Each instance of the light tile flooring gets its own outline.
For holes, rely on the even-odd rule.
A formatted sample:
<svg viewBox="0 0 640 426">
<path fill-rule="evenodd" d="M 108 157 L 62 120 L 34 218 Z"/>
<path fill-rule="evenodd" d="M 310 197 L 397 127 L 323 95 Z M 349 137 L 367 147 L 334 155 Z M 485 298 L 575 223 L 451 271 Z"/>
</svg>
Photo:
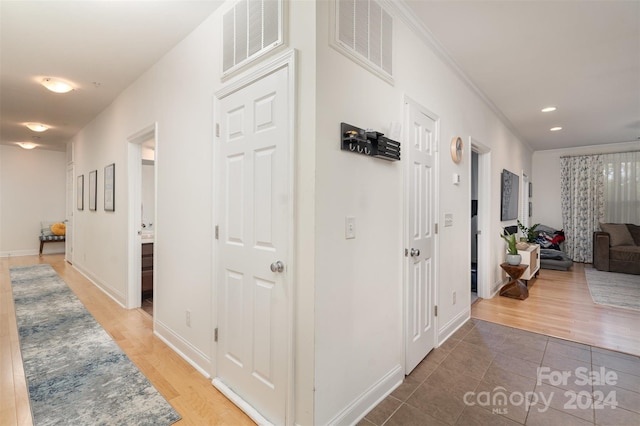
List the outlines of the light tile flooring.
<svg viewBox="0 0 640 426">
<path fill-rule="evenodd" d="M 391 395 L 369 413 L 358 425 L 364 426 L 379 425 L 588 425 L 640 425 L 640 358 L 634 356 L 567 341 L 475 319 L 471 319 L 439 348 L 433 350 Z"/>
</svg>

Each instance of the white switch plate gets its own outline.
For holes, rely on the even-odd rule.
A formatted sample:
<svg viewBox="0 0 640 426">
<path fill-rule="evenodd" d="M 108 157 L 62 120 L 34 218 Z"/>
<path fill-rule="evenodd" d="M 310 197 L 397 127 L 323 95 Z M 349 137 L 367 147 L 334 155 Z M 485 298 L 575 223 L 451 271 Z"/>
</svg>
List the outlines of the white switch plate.
<svg viewBox="0 0 640 426">
<path fill-rule="evenodd" d="M 355 217 L 351 217 L 347 216 L 345 219 L 345 239 L 354 239 L 356 236 L 355 221 Z"/>
<path fill-rule="evenodd" d="M 449 227 L 453 226 L 453 214 L 445 214 L 445 227 Z"/>
</svg>

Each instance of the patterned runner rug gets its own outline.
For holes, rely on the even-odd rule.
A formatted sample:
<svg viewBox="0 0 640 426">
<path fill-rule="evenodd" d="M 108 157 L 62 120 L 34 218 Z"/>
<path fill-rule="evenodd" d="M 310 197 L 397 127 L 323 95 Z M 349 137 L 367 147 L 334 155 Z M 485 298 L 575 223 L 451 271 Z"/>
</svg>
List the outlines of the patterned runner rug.
<svg viewBox="0 0 640 426">
<path fill-rule="evenodd" d="M 592 298 L 596 304 L 601 304 L 616 307 L 638 310 L 640 310 L 640 275 L 626 274 L 602 271 L 585 267 L 585 274 L 587 282 Z"/>
<path fill-rule="evenodd" d="M 77 425 L 169 425 L 180 419 L 179 415 L 153 386 L 91 315 L 50 265 L 43 264 L 32 266 L 11 268 L 10 272 L 22 355 L 29 393 L 34 425 L 70 424 Z"/>
</svg>

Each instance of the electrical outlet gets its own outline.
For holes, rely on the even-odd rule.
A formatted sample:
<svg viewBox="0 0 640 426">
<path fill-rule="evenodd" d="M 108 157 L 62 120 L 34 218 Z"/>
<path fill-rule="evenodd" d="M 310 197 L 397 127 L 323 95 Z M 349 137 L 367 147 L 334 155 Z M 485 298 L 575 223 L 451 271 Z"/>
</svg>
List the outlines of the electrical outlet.
<svg viewBox="0 0 640 426">
<path fill-rule="evenodd" d="M 456 291 L 453 291 L 452 297 L 453 301 L 453 305 L 457 304 L 456 303 L 457 298 L 456 297 Z"/>
<path fill-rule="evenodd" d="M 189 327 L 191 327 L 191 312 L 190 310 L 186 310 L 186 325 Z"/>
</svg>

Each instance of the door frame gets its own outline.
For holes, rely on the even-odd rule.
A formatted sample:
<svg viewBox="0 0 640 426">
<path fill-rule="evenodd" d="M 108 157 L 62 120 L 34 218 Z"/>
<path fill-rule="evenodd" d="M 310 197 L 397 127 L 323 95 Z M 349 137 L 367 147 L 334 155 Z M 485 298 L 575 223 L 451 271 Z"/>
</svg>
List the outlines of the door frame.
<svg viewBox="0 0 640 426">
<path fill-rule="evenodd" d="M 213 100 L 214 134 L 214 145 L 212 163 L 212 182 L 214 206 L 213 215 L 213 228 L 217 225 L 220 214 L 220 207 L 215 204 L 221 192 L 216 181 L 217 162 L 220 154 L 218 147 L 219 137 L 220 107 L 220 100 L 283 68 L 288 68 L 288 125 L 289 153 L 288 164 L 289 182 L 288 195 L 289 199 L 288 224 L 288 242 L 289 248 L 287 257 L 284 261 L 286 265 L 286 279 L 290 290 L 287 299 L 287 349 L 286 410 L 285 414 L 286 424 L 293 424 L 295 420 L 295 396 L 294 389 L 295 373 L 294 356 L 295 344 L 294 313 L 296 292 L 295 287 L 296 268 L 295 259 L 295 230 L 296 226 L 295 215 L 295 151 L 296 101 L 296 62 L 297 54 L 295 49 L 291 49 L 277 56 L 241 75 L 215 92 Z M 213 385 L 224 394 L 251 418 L 259 424 L 269 425 L 271 423 L 234 392 L 217 379 L 218 375 L 217 357 L 218 353 L 218 344 L 213 338 L 211 352 Z M 212 293 L 213 297 L 212 304 L 214 310 L 212 330 L 217 330 L 218 324 L 218 287 L 221 283 L 217 279 L 219 264 L 218 245 L 214 236 L 212 240 L 213 250 Z"/>
<path fill-rule="evenodd" d="M 406 143 L 409 137 L 410 119 L 410 111 L 414 109 L 434 120 L 436 124 L 435 135 L 434 169 L 434 223 L 437 227 L 439 212 L 439 153 L 440 131 L 440 117 L 406 95 L 405 94 L 403 106 L 403 118 L 404 122 L 402 142 Z M 402 333 L 403 339 L 402 356 L 402 368 L 406 374 L 407 338 L 407 330 L 409 326 L 407 319 L 408 307 L 407 303 L 410 291 L 409 284 L 409 264 L 410 258 L 405 256 L 403 251 L 402 256 L 403 261 L 402 320 Z M 407 157 L 403 161 L 403 248 L 410 247 L 409 234 L 408 212 L 409 183 L 408 179 L 409 163 Z M 439 294 L 439 232 L 434 232 L 433 263 L 433 305 L 437 305 Z M 434 311 L 433 324 L 434 348 L 439 347 L 438 318 Z"/>
<path fill-rule="evenodd" d="M 492 187 L 491 180 L 491 149 L 487 146 L 481 143 L 472 137 L 469 137 L 469 145 L 472 151 L 478 153 L 478 215 L 477 228 L 480 233 L 478 236 L 477 248 L 478 252 L 477 267 L 477 293 L 479 298 L 490 298 L 492 293 L 489 276 L 490 267 L 490 255 L 491 249 L 489 232 L 491 228 L 490 227 Z M 468 176 L 471 176 L 471 162 L 469 162 Z M 471 200 L 471 193 L 467 199 Z"/>
<path fill-rule="evenodd" d="M 141 192 L 142 178 L 142 143 L 152 138 L 154 139 L 156 150 L 156 167 L 154 167 L 155 182 L 157 182 L 158 123 L 157 122 L 141 129 L 128 137 L 128 203 L 128 254 L 127 258 L 128 268 L 128 281 L 126 297 L 126 308 L 131 309 L 140 307 L 142 302 L 141 291 L 141 274 L 142 262 L 141 258 L 142 240 L 138 232 L 141 228 L 141 210 L 142 196 Z M 154 245 L 158 239 L 157 212 L 154 211 Z M 156 271 L 156 256 L 154 256 L 154 284 Z M 157 201 L 157 183 L 154 190 L 156 192 L 155 197 Z"/>
</svg>

